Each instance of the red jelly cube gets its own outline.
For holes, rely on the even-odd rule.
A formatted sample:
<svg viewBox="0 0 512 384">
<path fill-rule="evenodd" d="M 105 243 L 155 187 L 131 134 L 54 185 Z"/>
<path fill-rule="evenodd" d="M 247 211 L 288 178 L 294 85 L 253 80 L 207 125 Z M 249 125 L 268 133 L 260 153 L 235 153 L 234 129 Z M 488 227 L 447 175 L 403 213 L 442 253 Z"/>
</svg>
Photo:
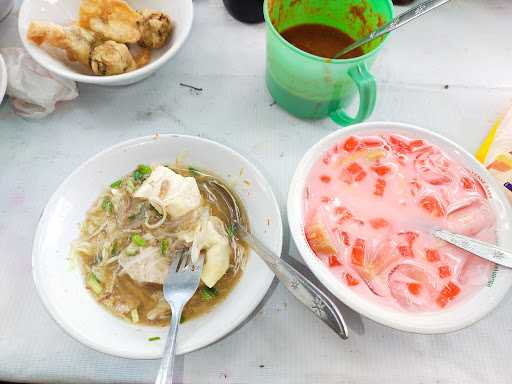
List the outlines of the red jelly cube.
<svg viewBox="0 0 512 384">
<path fill-rule="evenodd" d="M 343 222 L 344 221 L 352 218 L 353 216 L 352 214 L 347 208 L 343 207 L 336 207 L 335 210 L 334 209 L 336 215 L 339 216 L 339 222 Z"/>
<path fill-rule="evenodd" d="M 441 217 L 445 215 L 445 209 L 441 203 L 434 197 L 432 196 L 426 196 L 420 200 L 420 206 L 429 213 L 433 216 L 437 217 Z"/>
<path fill-rule="evenodd" d="M 375 229 L 378 229 L 383 228 L 389 226 L 389 222 L 382 218 L 375 218 L 370 220 L 369 221 L 370 225 Z"/>
<path fill-rule="evenodd" d="M 451 282 L 449 282 L 441 291 L 439 295 L 436 300 L 437 304 L 441 307 L 443 308 L 459 294 L 461 290 L 460 289 L 455 283 Z"/>
<path fill-rule="evenodd" d="M 410 141 L 409 146 L 412 150 L 414 150 L 424 146 L 425 144 L 425 142 L 424 141 L 420 139 L 418 139 Z"/>
<path fill-rule="evenodd" d="M 405 232 L 400 232 L 399 235 L 403 236 L 409 245 L 411 246 L 418 237 L 419 236 L 418 233 L 411 231 L 403 231 Z"/>
<path fill-rule="evenodd" d="M 336 255 L 332 255 L 328 257 L 328 261 L 329 267 L 333 267 L 340 266 L 342 265 L 338 259 Z"/>
<path fill-rule="evenodd" d="M 382 176 L 383 176 L 391 172 L 391 168 L 389 166 L 383 165 L 379 165 L 377 166 L 373 166 L 372 169 L 377 175 Z"/>
<path fill-rule="evenodd" d="M 355 137 L 351 136 L 345 142 L 343 148 L 348 152 L 352 152 L 356 149 L 359 144 L 359 140 Z"/>
<path fill-rule="evenodd" d="M 352 163 L 348 165 L 346 169 L 347 169 L 348 172 L 354 175 L 356 175 L 365 170 L 357 163 L 356 162 L 352 162 Z"/>
<path fill-rule="evenodd" d="M 381 139 L 377 137 L 367 137 L 362 140 L 362 146 L 367 148 L 371 148 L 383 146 L 384 143 L 383 143 L 382 139 Z"/>
<path fill-rule="evenodd" d="M 438 251 L 433 249 L 427 249 L 426 252 L 426 257 L 427 261 L 432 262 L 436 262 L 440 260 L 440 256 Z"/>
<path fill-rule="evenodd" d="M 421 290 L 421 284 L 417 283 L 408 283 L 407 287 L 409 292 L 413 295 L 418 296 Z"/>
<path fill-rule="evenodd" d="M 354 180 L 357 182 L 359 182 L 363 180 L 367 175 L 368 174 L 364 171 L 361 171 L 360 173 L 356 175 Z"/>
<path fill-rule="evenodd" d="M 365 240 L 359 238 L 355 240 L 354 245 L 352 250 L 351 259 L 352 264 L 362 267 L 364 265 L 365 249 Z"/>
<path fill-rule="evenodd" d="M 442 278 L 450 277 L 452 273 L 450 267 L 447 265 L 441 265 L 443 266 L 439 266 L 438 270 L 439 274 L 439 277 Z"/>
<path fill-rule="evenodd" d="M 411 246 L 407 245 L 401 245 L 397 247 L 399 254 L 403 257 L 410 258 L 414 258 L 414 254 Z"/>
<path fill-rule="evenodd" d="M 375 186 L 374 193 L 374 195 L 379 196 L 383 196 L 386 184 L 385 180 L 381 179 L 377 179 Z"/>
<path fill-rule="evenodd" d="M 348 286 L 355 286 L 359 284 L 359 281 L 352 276 L 351 274 L 347 273 L 346 272 L 345 277 L 346 281 Z"/>
</svg>

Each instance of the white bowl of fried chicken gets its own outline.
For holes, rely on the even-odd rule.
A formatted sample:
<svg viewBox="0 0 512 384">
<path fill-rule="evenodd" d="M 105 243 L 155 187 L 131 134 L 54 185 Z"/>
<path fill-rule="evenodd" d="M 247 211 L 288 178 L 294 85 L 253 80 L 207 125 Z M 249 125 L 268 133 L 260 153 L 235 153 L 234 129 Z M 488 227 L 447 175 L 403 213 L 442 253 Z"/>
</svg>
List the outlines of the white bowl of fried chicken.
<svg viewBox="0 0 512 384">
<path fill-rule="evenodd" d="M 178 52 L 190 33 L 193 17 L 193 9 L 192 0 L 65 0 L 25 0 L 21 6 L 18 26 L 21 39 L 26 49 L 36 62 L 48 70 L 65 78 L 80 82 L 114 86 L 131 84 L 148 77 Z"/>
</svg>

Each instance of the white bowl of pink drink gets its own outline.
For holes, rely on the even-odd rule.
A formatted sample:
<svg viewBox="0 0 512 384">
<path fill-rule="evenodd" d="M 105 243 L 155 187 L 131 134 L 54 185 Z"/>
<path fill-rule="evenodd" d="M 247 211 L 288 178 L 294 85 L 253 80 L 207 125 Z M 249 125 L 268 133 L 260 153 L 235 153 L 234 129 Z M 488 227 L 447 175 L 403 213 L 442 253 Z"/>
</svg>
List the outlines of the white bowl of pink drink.
<svg viewBox="0 0 512 384">
<path fill-rule="evenodd" d="M 428 230 L 433 227 L 443 227 L 512 250 L 512 210 L 503 189 L 477 160 L 457 144 L 431 131 L 407 124 L 386 122 L 373 122 L 355 125 L 332 133 L 310 148 L 299 163 L 292 181 L 288 198 L 288 216 L 291 232 L 299 251 L 310 269 L 329 290 L 352 309 L 377 322 L 401 330 L 427 334 L 446 333 L 464 328 L 483 318 L 499 304 L 512 284 L 512 270 L 500 267 L 432 237 Z"/>
</svg>

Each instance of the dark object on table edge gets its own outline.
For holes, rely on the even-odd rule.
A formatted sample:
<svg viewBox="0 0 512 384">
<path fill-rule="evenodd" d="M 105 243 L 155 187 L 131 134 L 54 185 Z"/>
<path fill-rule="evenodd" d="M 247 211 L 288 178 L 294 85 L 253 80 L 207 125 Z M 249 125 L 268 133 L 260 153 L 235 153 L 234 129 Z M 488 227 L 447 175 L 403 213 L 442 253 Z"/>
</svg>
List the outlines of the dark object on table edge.
<svg viewBox="0 0 512 384">
<path fill-rule="evenodd" d="M 264 21 L 263 12 L 263 0 L 223 0 L 224 5 L 230 14 L 236 19 L 242 22 L 247 23 L 259 23 Z"/>
<path fill-rule="evenodd" d="M 393 0 L 393 4 L 398 5 L 408 5 L 414 2 L 414 0 Z"/>
</svg>

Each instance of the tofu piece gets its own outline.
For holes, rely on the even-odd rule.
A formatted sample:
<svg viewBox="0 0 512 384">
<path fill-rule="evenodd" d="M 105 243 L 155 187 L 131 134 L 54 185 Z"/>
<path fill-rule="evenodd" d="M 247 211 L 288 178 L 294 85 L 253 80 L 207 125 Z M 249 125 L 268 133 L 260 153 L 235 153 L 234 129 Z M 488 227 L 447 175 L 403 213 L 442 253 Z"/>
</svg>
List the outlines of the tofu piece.
<svg viewBox="0 0 512 384">
<path fill-rule="evenodd" d="M 210 216 L 203 227 L 198 234 L 192 250 L 192 258 L 198 255 L 200 251 L 205 251 L 205 260 L 201 276 L 201 280 L 210 288 L 214 286 L 222 276 L 226 273 L 229 268 L 230 259 L 232 251 L 229 242 L 224 226 L 221 220 L 214 216 Z"/>
<path fill-rule="evenodd" d="M 120 255 L 119 262 L 125 272 L 134 280 L 141 283 L 154 283 L 163 284 L 169 268 L 169 260 L 161 255 L 159 247 L 141 247 L 138 254 L 130 256 L 124 252 Z"/>
<path fill-rule="evenodd" d="M 184 177 L 174 172 L 170 169 L 164 166 L 158 166 L 153 170 L 151 174 L 135 192 L 134 196 L 138 198 L 144 198 L 150 201 L 155 208 L 159 210 L 158 203 L 169 214 L 171 218 L 177 218 L 186 214 L 199 207 L 201 203 L 201 195 L 196 180 L 192 177 Z"/>
<path fill-rule="evenodd" d="M 212 287 L 222 278 L 229 268 L 232 251 L 229 242 L 225 229 L 221 220 L 214 216 L 209 216 L 203 228 L 197 233 L 193 247 L 197 250 L 197 256 L 201 251 L 205 251 L 205 260 L 201 275 L 201 279 L 207 287 Z M 138 254 L 131 256 L 124 252 L 121 255 L 119 261 L 125 272 L 129 274 L 132 279 L 141 283 L 154 283 L 163 284 L 167 275 L 169 264 L 169 260 L 162 256 L 158 247 L 141 247 Z"/>
</svg>

